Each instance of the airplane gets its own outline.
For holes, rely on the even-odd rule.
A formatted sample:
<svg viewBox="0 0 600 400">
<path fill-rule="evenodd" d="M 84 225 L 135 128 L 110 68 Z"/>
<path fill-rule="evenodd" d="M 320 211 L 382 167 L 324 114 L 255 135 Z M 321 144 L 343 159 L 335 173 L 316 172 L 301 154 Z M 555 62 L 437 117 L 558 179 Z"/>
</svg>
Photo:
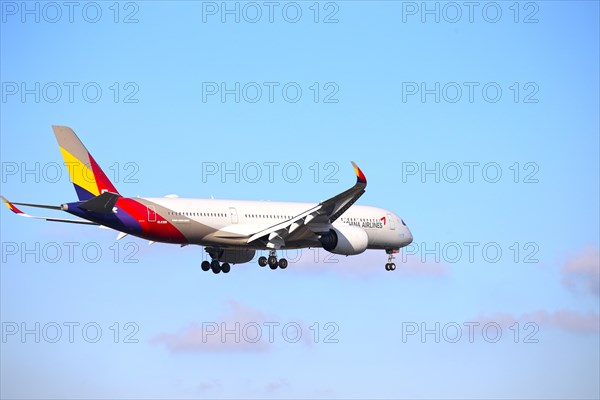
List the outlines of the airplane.
<svg viewBox="0 0 600 400">
<path fill-rule="evenodd" d="M 365 191 L 367 180 L 360 168 L 352 161 L 356 177 L 355 186 L 320 203 L 283 202 L 213 199 L 179 198 L 176 194 L 163 197 L 125 197 L 120 194 L 71 128 L 66 126 L 52 126 L 67 169 L 79 200 L 58 206 L 39 204 L 11 202 L 0 196 L 9 209 L 19 216 L 57 222 L 96 225 L 118 231 L 117 241 L 130 234 L 153 242 L 204 246 L 212 261 L 202 261 L 201 270 L 216 273 L 229 273 L 233 264 L 243 264 L 252 260 L 257 250 L 268 250 L 270 255 L 257 258 L 261 267 L 269 266 L 272 270 L 287 268 L 288 260 L 277 257 L 277 250 L 309 248 L 322 248 L 331 253 L 348 256 L 362 253 L 368 249 L 384 250 L 389 257 L 384 269 L 388 271 L 395 270 L 394 256 L 401 248 L 410 244 L 413 239 L 412 233 L 400 217 L 386 209 L 354 204 Z M 15 206 L 25 206 L 64 211 L 81 219 L 68 219 L 28 215 Z"/>
</svg>

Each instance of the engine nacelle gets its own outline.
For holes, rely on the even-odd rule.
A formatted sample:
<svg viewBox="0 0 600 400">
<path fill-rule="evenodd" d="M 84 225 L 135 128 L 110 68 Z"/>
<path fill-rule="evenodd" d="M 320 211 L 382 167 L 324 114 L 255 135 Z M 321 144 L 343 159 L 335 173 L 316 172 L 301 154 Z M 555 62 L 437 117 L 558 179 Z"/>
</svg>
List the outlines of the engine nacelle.
<svg viewBox="0 0 600 400">
<path fill-rule="evenodd" d="M 233 264 L 240 264 L 248 262 L 252 260 L 255 255 L 255 250 L 241 249 L 234 248 L 230 249 L 223 249 L 217 250 L 213 248 L 206 248 L 207 253 L 214 259 L 217 258 L 221 262 L 225 262 Z"/>
<path fill-rule="evenodd" d="M 367 249 L 368 243 L 368 235 L 364 229 L 354 226 L 345 226 L 340 228 L 333 228 L 326 234 L 321 236 L 319 240 L 325 250 L 335 254 L 346 255 L 354 255 L 362 253 Z"/>
</svg>

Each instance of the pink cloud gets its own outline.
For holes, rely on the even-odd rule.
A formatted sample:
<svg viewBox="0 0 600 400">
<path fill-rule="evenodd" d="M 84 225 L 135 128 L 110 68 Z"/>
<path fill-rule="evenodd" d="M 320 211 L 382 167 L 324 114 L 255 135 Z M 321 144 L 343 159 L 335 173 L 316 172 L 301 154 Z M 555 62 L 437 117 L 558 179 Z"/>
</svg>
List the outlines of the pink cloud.
<svg viewBox="0 0 600 400">
<path fill-rule="evenodd" d="M 581 333 L 596 333 L 600 332 L 600 315 L 596 312 L 583 313 L 571 310 L 558 310 L 553 312 L 549 312 L 544 310 L 539 310 L 518 316 L 508 313 L 496 313 L 489 317 L 481 315 L 474 320 L 482 324 L 494 322 L 504 327 L 508 327 L 512 325 L 516 322 L 523 323 L 532 322 L 541 326 L 552 327 L 567 331 Z"/>
<path fill-rule="evenodd" d="M 251 307 L 235 301 L 228 301 L 229 311 L 220 317 L 202 322 L 194 322 L 175 333 L 162 333 L 149 340 L 153 344 L 163 344 L 172 352 L 178 353 L 189 352 L 267 352 L 272 350 L 276 342 L 287 343 L 294 343 L 299 342 L 309 347 L 311 346 L 310 329 L 303 321 L 280 321 L 276 318 Z"/>
<path fill-rule="evenodd" d="M 272 345 L 263 331 L 267 329 L 263 323 L 275 320 L 260 311 L 231 300 L 228 304 L 230 308 L 229 312 L 218 318 L 200 323 L 193 323 L 176 333 L 162 333 L 150 340 L 152 344 L 164 344 L 171 352 L 265 352 L 271 350 Z"/>
<path fill-rule="evenodd" d="M 279 380 L 271 382 L 268 383 L 265 387 L 265 391 L 270 394 L 272 394 L 283 391 L 284 390 L 289 390 L 291 387 L 289 383 L 284 379 L 279 379 Z"/>
<path fill-rule="evenodd" d="M 198 392 L 202 394 L 206 394 L 206 392 L 213 391 L 221 390 L 223 388 L 218 380 L 213 380 L 209 382 L 201 382 L 197 387 Z"/>
<path fill-rule="evenodd" d="M 600 252 L 598 248 L 593 246 L 588 246 L 575 255 L 565 263 L 561 271 L 563 285 L 570 290 L 576 293 L 590 293 L 596 296 L 600 296 Z"/>
</svg>

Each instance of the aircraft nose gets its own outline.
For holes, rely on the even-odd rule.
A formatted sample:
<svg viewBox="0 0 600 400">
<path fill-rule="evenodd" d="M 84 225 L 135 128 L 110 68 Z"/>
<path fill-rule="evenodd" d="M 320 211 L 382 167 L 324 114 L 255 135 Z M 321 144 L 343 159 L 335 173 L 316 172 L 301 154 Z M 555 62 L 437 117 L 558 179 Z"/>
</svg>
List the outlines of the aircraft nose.
<svg viewBox="0 0 600 400">
<path fill-rule="evenodd" d="M 403 246 L 407 246 L 411 243 L 413 242 L 413 236 L 411 231 L 403 219 L 399 218 L 400 221 L 402 225 L 401 228 L 402 228 L 399 233 L 400 233 L 401 245 Z"/>
<path fill-rule="evenodd" d="M 413 242 L 413 237 L 412 233 L 408 227 L 409 226 L 404 226 L 405 230 L 404 237 L 405 241 L 405 245 L 408 245 Z"/>
</svg>

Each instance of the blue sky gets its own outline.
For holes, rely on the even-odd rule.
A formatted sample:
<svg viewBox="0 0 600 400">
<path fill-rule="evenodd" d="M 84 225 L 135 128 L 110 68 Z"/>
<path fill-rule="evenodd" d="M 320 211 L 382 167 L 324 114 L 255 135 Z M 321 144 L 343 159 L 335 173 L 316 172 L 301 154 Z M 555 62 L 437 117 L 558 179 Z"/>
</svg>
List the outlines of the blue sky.
<svg viewBox="0 0 600 400">
<path fill-rule="evenodd" d="M 261 269 L 254 263 L 237 266 L 226 276 L 202 272 L 198 265 L 205 257 L 202 248 L 154 244 L 128 237 L 116 243 L 114 231 L 20 219 L 4 208 L 0 217 L 2 256 L 0 274 L 2 334 L 0 387 L 2 397 L 185 398 L 293 397 L 414 398 L 599 398 L 599 99 L 599 10 L 597 1 L 479 2 L 469 22 L 469 9 L 458 2 L 461 18 L 453 24 L 457 3 L 426 3 L 441 15 L 423 13 L 423 2 L 277 2 L 271 23 L 264 3 L 227 2 L 227 8 L 240 10 L 239 24 L 233 14 L 222 14 L 222 2 L 163 1 L 76 3 L 70 22 L 68 6 L 42 3 L 1 2 L 0 143 L 2 195 L 15 201 L 57 204 L 75 199 L 50 127 L 54 124 L 71 125 L 123 195 L 208 197 L 305 201 L 320 201 L 347 188 L 355 181 L 349 160 L 357 161 L 370 183 L 360 203 L 385 207 L 403 216 L 416 240 L 398 260 L 395 273 L 384 271 L 385 253 L 373 251 L 349 259 L 306 250 L 285 272 Z M 258 343 L 218 335 L 202 340 L 208 326 L 235 326 L 250 328 L 259 325 L 264 335 Z M 294 344 L 280 329 L 287 324 L 300 328 L 303 337 Z M 496 343 L 481 332 L 484 324 L 503 331 Z M 20 334 L 23 327 L 35 331 L 38 322 L 41 337 Z M 462 338 L 453 343 L 452 328 L 461 326 Z M 98 327 L 103 331 L 96 344 L 87 342 Z M 260 166 L 260 179 L 247 179 L 255 165 Z M 469 322 L 478 323 L 472 342 L 468 337 Z M 266 338 L 271 321 L 276 329 L 272 343 Z M 63 336 L 50 344 L 56 324 Z M 403 339 L 410 325 L 420 331 Z M 438 334 L 421 335 L 422 328 L 437 330 Z M 250 23 L 258 6 L 262 18 Z M 74 337 L 69 341 L 68 323 L 73 323 Z M 457 165 L 462 177 L 453 182 Z M 221 88 L 234 90 L 221 97 Z"/>
</svg>

